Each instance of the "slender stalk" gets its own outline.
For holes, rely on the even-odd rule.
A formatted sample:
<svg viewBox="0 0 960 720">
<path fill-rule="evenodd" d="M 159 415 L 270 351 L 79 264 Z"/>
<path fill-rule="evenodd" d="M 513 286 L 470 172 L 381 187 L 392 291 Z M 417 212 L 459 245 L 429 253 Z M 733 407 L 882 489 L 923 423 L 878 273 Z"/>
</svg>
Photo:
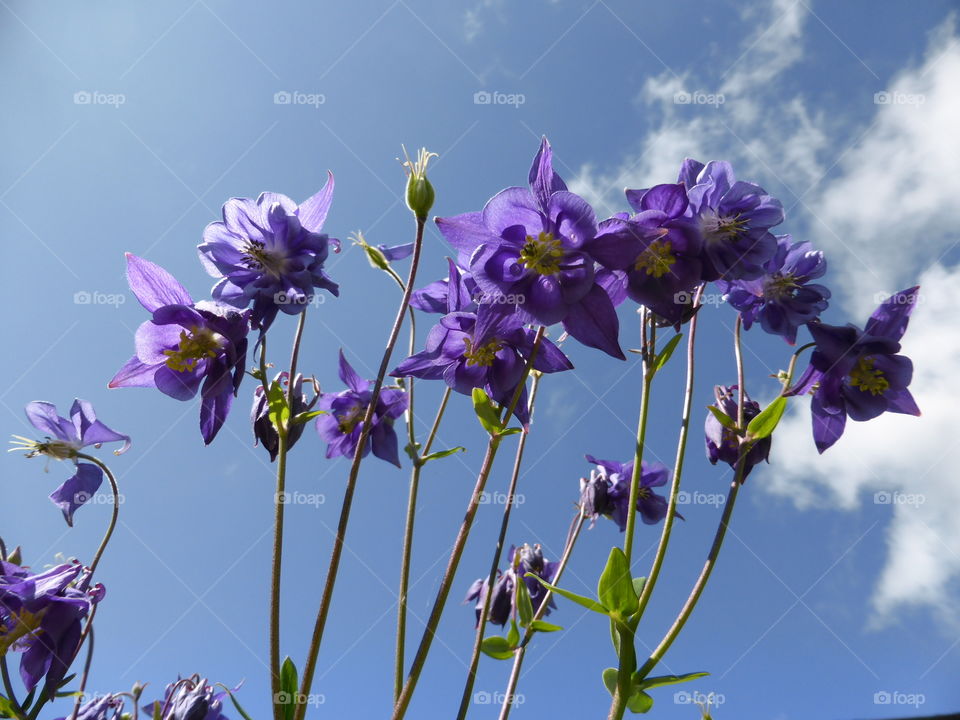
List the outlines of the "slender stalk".
<svg viewBox="0 0 960 720">
<path fill-rule="evenodd" d="M 487 581 L 487 592 L 485 593 L 477 628 L 469 666 L 457 718 L 463 720 L 468 712 L 476 676 L 483 639 L 491 602 L 492 592 L 500 562 L 515 496 L 528 433 L 521 434 L 517 447 L 498 538 L 492 558 L 490 571 Z M 532 381 L 528 406 L 532 424 L 533 409 L 540 379 L 540 374 L 535 374 Z"/>
<path fill-rule="evenodd" d="M 425 222 L 425 218 L 418 217 L 416 223 L 416 235 L 410 268 L 402 299 L 387 342 L 371 394 L 371 398 L 362 422 L 362 427 L 348 477 L 332 552 L 307 655 L 300 687 L 300 696 L 305 699 L 310 694 L 326 621 L 334 590 L 350 515 L 354 493 L 364 450 L 370 434 L 372 418 L 408 306 L 420 260 Z M 307 704 L 303 702 L 296 705 L 294 720 L 304 720 Z"/>
<path fill-rule="evenodd" d="M 505 692 L 499 720 L 507 720 L 512 707 L 527 646 L 536 631 L 528 626 L 514 657 L 514 662 Z M 574 519 L 572 530 L 569 536 L 555 576 L 552 581 L 553 585 L 559 583 L 561 577 L 572 554 L 573 548 L 578 538 L 586 518 L 579 509 L 577 515 Z M 533 617 L 534 621 L 541 620 L 545 614 L 553 594 L 552 590 L 548 591 Z"/>
<path fill-rule="evenodd" d="M 70 718 L 70 720 L 76 720 L 79 713 L 80 708 L 85 692 L 93 657 L 94 645 L 94 632 L 91 624 L 88 634 L 87 653 L 78 691 Z"/>
<path fill-rule="evenodd" d="M 289 423 L 277 422 L 278 446 L 276 484 L 274 499 L 274 533 L 271 569 L 270 613 L 269 626 L 269 645 L 273 715 L 275 720 L 283 720 L 283 708 L 279 700 L 281 691 L 280 682 L 280 620 L 281 586 L 287 458 L 289 447 Z M 294 387 L 300 347 L 306 318 L 306 309 L 300 314 L 292 347 L 288 378 L 287 404 L 292 418 Z M 265 368 L 264 351 L 261 355 L 261 372 Z M 266 385 L 266 376 L 262 379 Z"/>
<path fill-rule="evenodd" d="M 402 689 L 405 660 L 406 615 L 408 596 L 409 577 L 416 507 L 421 470 L 424 463 L 423 458 L 428 455 L 450 396 L 451 389 L 446 387 L 432 427 L 421 451 L 417 452 L 413 464 L 408 499 L 401 564 L 400 585 L 398 593 L 398 610 L 395 658 L 395 676 L 394 701 L 396 702 Z M 415 448 L 412 428 L 410 434 L 410 447 Z"/>
<path fill-rule="evenodd" d="M 639 675 L 645 678 L 667 651 L 681 631 L 696 605 L 716 564 L 732 514 L 746 466 L 747 448 L 741 448 L 734 477 L 724 507 L 720 522 L 703 568 L 680 612 L 672 625 L 640 670 Z M 738 316 L 734 332 L 734 341 L 739 390 L 738 427 L 744 427 L 744 401 L 745 397 L 744 374 L 740 338 L 741 322 Z"/>
<path fill-rule="evenodd" d="M 89 567 L 91 575 L 95 571 L 112 536 L 116 526 L 118 518 L 120 501 L 120 497 L 118 485 L 115 477 L 107 465 L 95 457 L 84 453 L 77 453 L 77 459 L 83 459 L 96 465 L 104 472 L 110 484 L 113 499 L 111 517 L 106 531 Z"/>
<path fill-rule="evenodd" d="M 11 680 L 8 667 L 5 656 L 0 657 L 0 677 L 2 677 L 3 686 L 6 693 L 6 697 L 10 704 L 11 709 L 15 714 L 17 718 L 24 718 L 23 709 L 20 705 L 15 693 Z"/>
<path fill-rule="evenodd" d="M 456 573 L 483 492 L 502 438 L 501 431 L 490 435 L 480 471 L 463 520 L 452 549 L 450 557 L 416 654 L 403 689 L 395 705 L 392 720 L 399 720 L 404 717 L 417 684 L 428 654 Z M 546 329 L 542 325 L 537 331 L 530 357 L 509 406 L 505 408 L 500 420 L 500 430 L 505 429 L 518 403 L 533 365 Z"/>
<path fill-rule="evenodd" d="M 684 461 L 691 415 L 694 384 L 695 343 L 698 314 L 697 310 L 704 287 L 702 284 L 696 292 L 693 302 L 694 313 L 689 323 L 687 349 L 687 372 L 683 398 L 682 418 L 675 463 L 667 510 L 658 546 L 649 572 L 639 598 L 639 605 L 636 617 L 641 618 L 652 594 L 660 573 L 673 527 Z"/>
</svg>

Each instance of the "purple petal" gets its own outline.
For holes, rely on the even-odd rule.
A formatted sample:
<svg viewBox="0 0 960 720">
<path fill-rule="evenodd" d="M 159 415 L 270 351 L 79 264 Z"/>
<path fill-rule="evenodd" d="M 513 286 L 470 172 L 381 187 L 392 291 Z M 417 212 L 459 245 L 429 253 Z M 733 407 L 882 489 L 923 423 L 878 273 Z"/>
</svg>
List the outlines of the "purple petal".
<svg viewBox="0 0 960 720">
<path fill-rule="evenodd" d="M 370 438 L 373 454 L 377 457 L 399 467 L 401 466 L 398 452 L 398 439 L 392 424 L 381 421 L 373 427 Z"/>
<path fill-rule="evenodd" d="M 152 312 L 165 305 L 177 304 L 182 305 L 193 305 L 193 301 L 189 294 L 171 274 L 157 265 L 127 252 L 127 275 L 129 286 L 143 307 Z"/>
<path fill-rule="evenodd" d="M 357 374 L 356 372 L 346 359 L 342 349 L 341 348 L 339 356 L 339 377 L 353 392 L 362 393 L 369 389 L 370 383 Z"/>
<path fill-rule="evenodd" d="M 232 404 L 233 398 L 232 388 L 228 387 L 226 391 L 213 395 L 203 397 L 200 410 L 200 429 L 205 444 L 209 445 L 216 436 L 226 419 Z"/>
<path fill-rule="evenodd" d="M 883 302 L 871 316 L 866 325 L 865 330 L 867 334 L 885 337 L 897 341 L 901 339 L 907 327 L 908 321 L 917 301 L 919 286 L 914 287 L 898 292 Z"/>
<path fill-rule="evenodd" d="M 158 368 L 155 375 L 156 388 L 174 399 L 184 401 L 192 399 L 199 389 L 202 379 L 202 374 L 197 371 L 186 371 L 182 372 L 176 371 L 164 365 Z"/>
<path fill-rule="evenodd" d="M 108 384 L 108 388 L 129 387 L 156 387 L 155 376 L 157 370 L 160 366 L 155 364 L 151 365 L 145 364 L 135 355 L 118 371 Z"/>
<path fill-rule="evenodd" d="M 846 419 L 846 415 L 844 411 L 832 412 L 823 407 L 818 392 L 813 398 L 811 405 L 814 440 L 819 453 L 822 453 L 834 444 L 841 436 L 844 430 Z"/>
<path fill-rule="evenodd" d="M 323 188 L 311 197 L 300 204 L 297 213 L 301 226 L 308 231 L 316 233 L 320 232 L 327 216 L 332 200 L 334 188 L 334 176 L 328 169 L 328 178 Z"/>
<path fill-rule="evenodd" d="M 72 424 L 59 416 L 55 406 L 51 403 L 43 401 L 32 401 L 25 406 L 25 412 L 28 419 L 34 427 L 49 436 L 69 442 L 79 438 L 73 437 L 74 431 Z"/>
<path fill-rule="evenodd" d="M 563 180 L 554 172 L 552 164 L 552 148 L 544 135 L 529 172 L 528 179 L 531 189 L 541 207 L 545 212 L 549 202 L 550 195 L 556 191 L 563 191 L 568 190 Z"/>
<path fill-rule="evenodd" d="M 76 399 L 71 409 L 71 416 L 83 446 L 98 445 L 108 442 L 124 442 L 120 450 L 114 452 L 119 455 L 129 449 L 131 443 L 129 436 L 115 432 L 97 419 L 92 405 L 86 401 Z"/>
<path fill-rule="evenodd" d="M 618 343 L 619 323 L 615 309 L 609 296 L 601 287 L 594 285 L 586 296 L 578 303 L 571 306 L 563 324 L 565 330 L 584 345 L 599 349 L 614 357 L 622 360 L 626 359 Z"/>
<path fill-rule="evenodd" d="M 97 466 L 86 463 L 79 463 L 77 467 L 76 474 L 68 479 L 49 496 L 52 502 L 61 509 L 68 526 L 73 527 L 73 513 L 94 495 L 101 485 L 103 478 L 103 472 Z"/>
</svg>

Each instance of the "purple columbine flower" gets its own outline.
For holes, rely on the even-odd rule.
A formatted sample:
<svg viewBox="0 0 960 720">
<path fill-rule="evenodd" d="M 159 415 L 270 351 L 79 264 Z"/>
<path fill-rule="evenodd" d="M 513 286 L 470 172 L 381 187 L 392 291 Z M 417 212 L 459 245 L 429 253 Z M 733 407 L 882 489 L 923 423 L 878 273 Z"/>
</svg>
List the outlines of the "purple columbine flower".
<svg viewBox="0 0 960 720">
<path fill-rule="evenodd" d="M 532 573 L 551 584 L 556 575 L 559 563 L 544 559 L 541 546 L 525 544 L 519 548 L 512 545 L 508 553 L 508 569 L 504 572 L 499 571 L 493 586 L 488 615 L 489 623 L 504 626 L 516 612 L 516 581 L 518 577 L 523 579 L 529 593 L 534 612 L 538 611 L 548 592 L 538 580 L 526 577 L 526 573 Z M 488 589 L 487 582 L 489 578 L 479 578 L 471 584 L 464 602 L 475 601 L 476 622 L 479 623 Z M 548 615 L 556 607 L 552 597 L 544 614 Z"/>
<path fill-rule="evenodd" d="M 426 349 L 404 360 L 390 375 L 397 377 L 410 376 L 425 379 L 443 379 L 449 387 L 460 393 L 470 395 L 474 388 L 483 388 L 491 398 L 504 407 L 509 406 L 521 381 L 534 345 L 535 332 L 524 325 L 519 314 L 502 312 L 493 305 L 483 303 L 473 312 L 463 311 L 466 301 L 462 293 L 448 293 L 448 312 L 429 333 L 426 342 Z M 571 369 L 572 365 L 559 348 L 543 337 L 532 367 L 541 372 L 550 373 Z M 524 425 L 529 421 L 525 387 L 513 411 Z M 448 288 L 462 287 L 458 269 L 451 260 Z"/>
<path fill-rule="evenodd" d="M 164 698 L 142 708 L 153 717 L 158 717 L 162 720 L 227 720 L 227 716 L 223 713 L 223 699 L 228 694 L 224 691 L 216 691 L 214 687 L 198 675 L 194 675 L 188 678 L 182 678 L 166 687 Z"/>
<path fill-rule="evenodd" d="M 261 443 L 270 455 L 271 462 L 275 461 L 279 450 L 279 436 L 275 427 L 269 417 L 269 406 L 262 383 L 255 387 L 253 405 L 251 411 L 251 422 L 255 439 L 254 446 Z M 319 399 L 319 386 L 313 381 L 314 396 L 309 402 L 303 390 L 303 374 L 297 374 L 294 383 L 292 417 L 304 412 L 309 412 Z M 302 435 L 305 427 L 305 423 L 293 423 L 288 429 L 288 449 L 292 448 Z M 284 370 L 276 375 L 274 382 L 279 384 L 286 395 L 290 374 Z"/>
<path fill-rule="evenodd" d="M 895 294 L 882 303 L 871 316 L 863 330 L 851 324 L 841 327 L 814 321 L 807 325 L 816 344 L 809 367 L 789 394 L 801 394 L 813 389 L 812 410 L 814 439 L 819 452 L 823 452 L 837 441 L 843 433 L 847 417 L 855 421 L 867 421 L 885 412 L 920 415 L 920 411 L 908 388 L 912 379 L 913 367 L 911 360 L 900 354 L 900 342 L 918 297 L 919 285 Z"/>
<path fill-rule="evenodd" d="M 209 445 L 223 425 L 244 375 L 247 348 L 248 314 L 237 312 L 220 304 L 207 302 L 195 303 L 180 283 L 161 267 L 128 253 L 127 277 L 131 288 L 143 307 L 154 315 L 139 327 L 136 334 L 136 353 L 109 383 L 109 387 L 154 387 L 177 400 L 191 400 L 199 391 L 201 396 L 200 427 L 204 442 Z"/>
<path fill-rule="evenodd" d="M 438 227 L 445 237 L 459 252 L 459 264 L 468 267 L 481 292 L 492 302 L 507 310 L 514 308 L 523 322 L 546 325 L 562 322 L 565 330 L 582 343 L 624 360 L 618 341 L 619 324 L 614 306 L 605 289 L 597 282 L 594 259 L 586 249 L 598 230 L 595 213 L 587 202 L 567 189 L 565 183 L 553 170 L 551 147 L 544 137 L 529 174 L 529 188 L 513 187 L 505 189 L 489 200 L 482 211 L 437 220 Z"/>
<path fill-rule="evenodd" d="M 689 299 L 702 277 L 702 240 L 698 228 L 685 214 L 689 205 L 685 187 L 680 183 L 659 185 L 647 190 L 626 190 L 627 198 L 636 213 L 633 217 L 623 214 L 601 222 L 597 236 L 588 244 L 588 250 L 599 263 L 612 272 L 612 278 L 608 283 L 603 275 L 600 279 L 616 304 L 626 295 L 677 326 L 687 318 Z"/>
<path fill-rule="evenodd" d="M 796 343 L 797 330 L 800 326 L 816 319 L 827 307 L 831 292 L 825 286 L 809 282 L 823 276 L 827 267 L 822 251 L 813 250 L 809 242 L 793 242 L 790 235 L 777 236 L 777 250 L 775 256 L 764 265 L 765 275 L 752 280 L 718 281 L 718 286 L 726 295 L 727 301 L 740 312 L 745 330 L 758 320 L 766 332 L 784 337 L 791 345 Z"/>
<path fill-rule="evenodd" d="M 9 649 L 21 652 L 20 673 L 25 688 L 31 693 L 44 680 L 41 694 L 51 699 L 58 690 L 80 646 L 82 623 L 92 609 L 104 596 L 103 585 L 89 586 L 91 575 L 76 562 L 63 564 L 34 575 L 26 568 L 3 560 L 0 564 L 0 647 L 0 656 Z"/>
<path fill-rule="evenodd" d="M 714 466 L 719 461 L 726 463 L 735 470 L 740 455 L 741 439 L 734 430 L 724 427 L 712 413 L 708 413 L 705 422 L 705 437 L 707 457 Z M 735 423 L 738 417 L 738 385 L 730 386 L 715 386 L 716 407 Z M 762 461 L 768 461 L 772 442 L 772 435 L 754 444 L 747 453 L 741 482 L 745 482 L 753 467 Z M 760 413 L 760 405 L 745 394 L 744 409 L 744 420 L 746 424 Z"/>
<path fill-rule="evenodd" d="M 445 314 L 449 311 L 451 279 L 447 277 L 433 282 L 413 292 L 410 301 L 411 306 L 424 312 L 438 314 Z M 482 297 L 473 278 L 468 271 L 450 261 L 451 265 L 456 269 L 455 294 L 454 301 L 459 310 L 466 312 L 476 312 L 477 306 Z"/>
<path fill-rule="evenodd" d="M 108 694 L 106 695 L 96 696 L 92 699 L 80 705 L 75 720 L 119 720 L 123 716 L 124 702 L 123 696 L 118 694 Z M 58 718 L 57 720 L 67 720 L 74 715 L 70 715 Z"/>
<path fill-rule="evenodd" d="M 43 441 L 37 441 L 17 436 L 12 451 L 26 450 L 28 458 L 42 455 L 59 460 L 72 460 L 76 466 L 76 473 L 68 479 L 50 495 L 51 501 L 60 508 L 68 525 L 72 527 L 74 512 L 94 495 L 102 483 L 104 473 L 97 465 L 77 461 L 77 455 L 84 448 L 92 445 L 99 448 L 105 442 L 123 442 L 122 447 L 114 452 L 119 455 L 130 447 L 130 437 L 113 431 L 96 418 L 95 410 L 89 402 L 76 398 L 70 410 L 70 419 L 60 416 L 52 403 L 34 400 L 25 407 L 26 416 L 33 426 L 47 435 Z"/>
<path fill-rule="evenodd" d="M 340 241 L 332 240 L 321 231 L 331 203 L 334 187 L 333 174 L 328 172 L 328 181 L 320 191 L 299 205 L 286 196 L 275 193 L 263 193 L 256 199 L 232 198 L 223 205 L 223 219 L 207 226 L 198 249 L 202 263 L 210 275 L 219 279 L 211 291 L 214 299 L 240 309 L 252 306 L 251 321 L 265 333 L 279 311 L 292 315 L 302 313 L 313 300 L 315 288 L 322 288 L 338 296 L 338 286 L 323 271 L 332 241 L 337 248 Z"/>
<path fill-rule="evenodd" d="M 591 527 L 598 516 L 604 516 L 614 521 L 623 533 L 627 524 L 630 491 L 634 462 L 623 463 L 598 459 L 586 454 L 587 461 L 597 466 L 588 478 L 580 478 L 581 496 L 580 500 L 581 512 L 592 520 Z M 652 488 L 664 486 L 668 481 L 670 473 L 664 464 L 642 462 L 636 507 L 644 523 L 650 525 L 658 523 L 666 516 L 668 505 L 666 498 L 655 493 Z"/>
<path fill-rule="evenodd" d="M 326 457 L 353 457 L 363 429 L 363 420 L 372 399 L 373 382 L 360 378 L 340 350 L 339 377 L 346 384 L 348 389 L 339 393 L 322 393 L 317 409 L 327 411 L 316 419 L 316 428 L 321 438 L 328 443 Z M 372 427 L 363 451 L 364 457 L 372 449 L 374 456 L 400 467 L 397 436 L 393 426 L 395 421 L 408 407 L 408 395 L 400 389 L 382 388 L 371 422 Z"/>
<path fill-rule="evenodd" d="M 729 280 L 758 278 L 764 274 L 764 266 L 776 252 L 776 240 L 769 229 L 784 221 L 783 205 L 758 185 L 736 180 L 731 165 L 726 162 L 714 161 L 704 164 L 688 158 L 684 161 L 679 174 L 679 182 L 686 186 L 689 202 L 688 215 L 698 222 L 704 241 L 704 280 L 724 279 Z"/>
</svg>

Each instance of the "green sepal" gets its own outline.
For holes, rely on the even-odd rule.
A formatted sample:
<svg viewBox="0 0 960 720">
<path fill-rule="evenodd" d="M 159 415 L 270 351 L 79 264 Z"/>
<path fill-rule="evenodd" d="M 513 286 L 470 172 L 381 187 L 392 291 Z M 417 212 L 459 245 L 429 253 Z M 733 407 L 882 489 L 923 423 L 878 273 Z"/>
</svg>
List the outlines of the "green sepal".
<svg viewBox="0 0 960 720">
<path fill-rule="evenodd" d="M 282 663 L 280 671 L 280 692 L 283 702 L 279 703 L 283 708 L 283 717 L 287 720 L 292 720 L 296 708 L 298 693 L 298 681 L 297 670 L 292 660 L 288 655 Z"/>
<path fill-rule="evenodd" d="M 598 582 L 598 600 L 609 610 L 611 615 L 615 614 L 618 619 L 624 620 L 636 612 L 638 608 L 638 597 L 635 591 L 628 562 L 624 553 L 619 547 L 612 547 L 607 564 Z"/>
<path fill-rule="evenodd" d="M 754 442 L 765 439 L 771 435 L 779 423 L 785 411 L 787 403 L 787 398 L 783 396 L 779 396 L 748 423 L 747 430 L 747 442 Z"/>
<path fill-rule="evenodd" d="M 499 415 L 487 393 L 481 388 L 474 388 L 472 392 L 472 399 L 475 413 L 484 429 L 491 435 L 496 435 L 501 431 Z"/>
<path fill-rule="evenodd" d="M 534 611 L 528 589 L 525 582 L 518 582 L 516 585 L 516 603 L 521 625 L 525 628 L 529 626 L 533 619 Z"/>
<path fill-rule="evenodd" d="M 707 676 L 709 672 L 695 672 L 682 675 L 669 675 L 653 677 L 648 677 L 640 680 L 634 672 L 633 683 L 641 689 L 647 689 L 686 682 Z"/>
<path fill-rule="evenodd" d="M 328 411 L 322 410 L 316 410 L 312 411 L 302 412 L 294 416 L 292 422 L 294 425 L 303 424 L 321 415 L 328 414 Z"/>
<path fill-rule="evenodd" d="M 670 359 L 679 342 L 683 336 L 682 333 L 678 333 L 673 336 L 657 355 L 653 363 L 653 370 L 656 372 L 663 368 Z"/>
<path fill-rule="evenodd" d="M 462 446 L 459 446 L 446 450 L 434 452 L 421 458 L 423 463 L 432 460 L 444 458 L 460 452 L 465 452 L 466 448 Z"/>
<path fill-rule="evenodd" d="M 533 620 L 530 625 L 530 629 L 541 632 L 554 632 L 563 630 L 563 627 L 540 620 Z"/>
<path fill-rule="evenodd" d="M 511 648 L 515 648 L 520 639 L 519 631 L 516 620 L 512 618 L 511 620 L 510 629 L 506 637 L 506 641 Z"/>
<path fill-rule="evenodd" d="M 268 415 L 271 422 L 278 431 L 285 431 L 288 426 L 290 415 L 286 394 L 283 388 L 279 382 L 275 381 L 270 385 L 268 397 Z"/>
<path fill-rule="evenodd" d="M 707 408 L 712 414 L 721 424 L 724 427 L 735 432 L 737 431 L 736 422 L 720 409 L 712 405 L 708 405 Z"/>
</svg>

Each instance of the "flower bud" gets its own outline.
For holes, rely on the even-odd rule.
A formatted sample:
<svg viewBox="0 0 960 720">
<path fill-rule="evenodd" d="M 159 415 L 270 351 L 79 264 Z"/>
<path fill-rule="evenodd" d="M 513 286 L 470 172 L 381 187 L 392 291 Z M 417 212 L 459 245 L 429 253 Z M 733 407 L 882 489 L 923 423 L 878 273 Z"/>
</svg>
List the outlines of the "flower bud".
<svg viewBox="0 0 960 720">
<path fill-rule="evenodd" d="M 435 191 L 426 176 L 427 165 L 431 157 L 436 157 L 435 153 L 428 152 L 424 147 L 418 151 L 416 161 L 411 161 L 408 156 L 404 163 L 408 177 L 406 191 L 406 203 L 419 222 L 424 222 L 427 218 L 435 200 Z"/>
</svg>

